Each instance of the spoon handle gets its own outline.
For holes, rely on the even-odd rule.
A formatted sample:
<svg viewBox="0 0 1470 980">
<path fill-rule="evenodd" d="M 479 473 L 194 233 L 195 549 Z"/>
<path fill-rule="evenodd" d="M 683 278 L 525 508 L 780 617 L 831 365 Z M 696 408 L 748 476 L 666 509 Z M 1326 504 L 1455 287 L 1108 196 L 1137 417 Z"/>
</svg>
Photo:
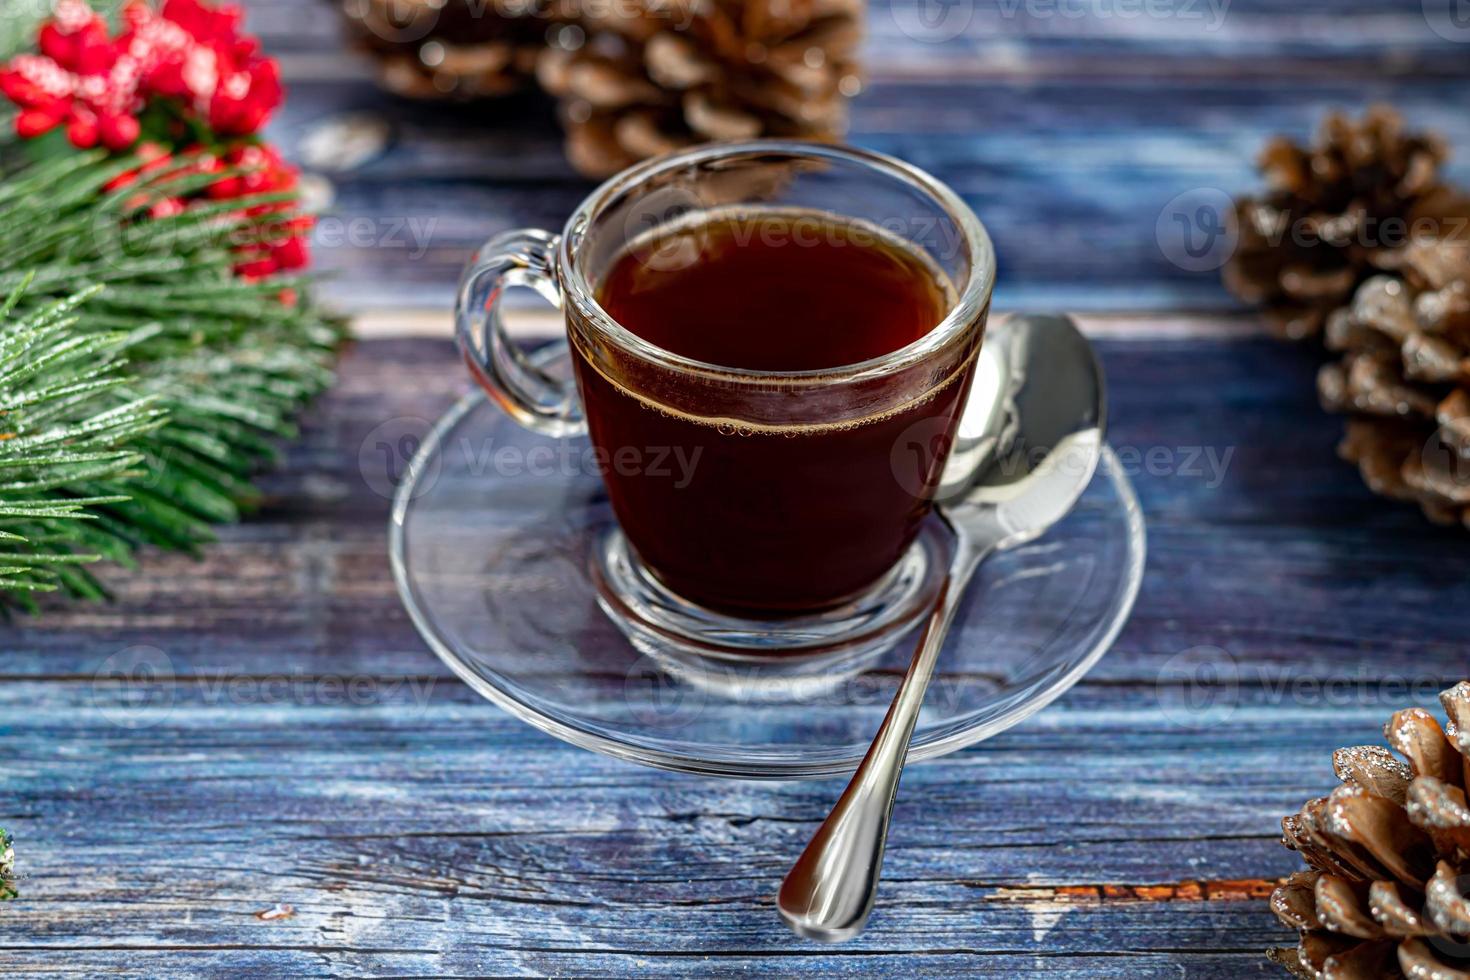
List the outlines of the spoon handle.
<svg viewBox="0 0 1470 980">
<path fill-rule="evenodd" d="M 783 918 L 798 935 L 824 942 L 840 942 L 861 933 L 873 908 L 892 810 L 910 741 L 943 643 L 980 555 L 962 544 L 944 581 L 938 599 L 912 661 L 872 745 L 834 808 L 783 881 L 776 903 Z"/>
</svg>

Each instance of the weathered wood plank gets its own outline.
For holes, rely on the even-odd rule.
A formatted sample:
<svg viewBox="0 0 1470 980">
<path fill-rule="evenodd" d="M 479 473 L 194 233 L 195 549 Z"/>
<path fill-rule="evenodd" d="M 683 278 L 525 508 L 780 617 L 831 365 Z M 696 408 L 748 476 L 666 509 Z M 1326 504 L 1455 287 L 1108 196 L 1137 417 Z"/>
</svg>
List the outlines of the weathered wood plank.
<svg viewBox="0 0 1470 980">
<path fill-rule="evenodd" d="M 0 688 L 8 782 L 0 817 L 18 833 L 28 873 L 22 900 L 6 908 L 0 952 L 30 957 L 42 949 L 89 947 L 90 956 L 171 947 L 311 954 L 336 972 L 558 972 L 578 969 L 558 954 L 583 953 L 582 970 L 606 969 L 635 953 L 673 973 L 693 955 L 721 963 L 765 954 L 791 958 L 791 969 L 864 969 L 876 955 L 914 954 L 914 969 L 938 956 L 937 969 L 1100 955 L 1213 952 L 1190 960 L 1190 975 L 1235 976 L 1257 964 L 1251 953 L 1282 935 L 1257 894 L 1295 861 L 1275 840 L 1278 815 L 1327 785 L 1332 726 L 1372 733 L 1385 708 L 1286 709 L 1268 702 L 1242 704 L 1233 723 L 1213 738 L 1110 688 L 1079 692 L 1020 728 L 967 752 L 913 769 L 897 812 L 882 907 L 862 940 L 820 957 L 775 928 L 770 896 L 787 862 L 822 816 L 836 785 L 723 783 L 659 773 L 580 753 L 505 718 L 455 685 L 437 685 L 424 708 L 394 692 L 357 705 L 195 703 L 189 688 L 147 724 L 118 729 L 86 685 L 24 682 Z M 1076 895 L 1092 884 L 1174 885 L 1117 901 Z M 294 918 L 264 921 L 257 915 L 282 903 L 294 906 Z M 1285 768 L 1279 759 L 1314 757 L 1322 764 Z"/>
</svg>

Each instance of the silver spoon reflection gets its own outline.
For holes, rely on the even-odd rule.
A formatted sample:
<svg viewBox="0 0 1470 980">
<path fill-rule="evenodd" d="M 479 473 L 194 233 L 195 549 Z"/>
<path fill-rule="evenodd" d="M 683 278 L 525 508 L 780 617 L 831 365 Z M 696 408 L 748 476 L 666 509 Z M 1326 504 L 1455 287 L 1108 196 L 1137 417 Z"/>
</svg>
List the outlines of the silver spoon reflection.
<svg viewBox="0 0 1470 980">
<path fill-rule="evenodd" d="M 892 810 L 910 740 L 944 640 L 976 567 L 993 553 L 1034 540 L 1070 511 L 1091 480 L 1101 456 L 1106 405 L 1103 375 L 1092 348 L 1069 318 L 1058 316 L 1014 316 L 987 335 L 977 365 L 976 390 L 998 392 L 987 413 L 967 412 L 940 489 L 938 513 L 953 531 L 956 548 L 936 605 L 898 692 L 868 752 L 837 804 L 784 880 L 776 902 L 783 918 L 798 935 L 832 943 L 860 934 L 873 907 Z"/>
</svg>

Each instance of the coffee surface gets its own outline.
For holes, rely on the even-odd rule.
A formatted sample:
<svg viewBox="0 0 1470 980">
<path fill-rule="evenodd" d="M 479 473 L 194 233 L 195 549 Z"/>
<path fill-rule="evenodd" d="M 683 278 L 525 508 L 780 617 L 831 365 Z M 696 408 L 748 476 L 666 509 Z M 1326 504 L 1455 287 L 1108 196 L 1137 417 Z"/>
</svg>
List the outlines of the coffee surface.
<svg viewBox="0 0 1470 980">
<path fill-rule="evenodd" d="M 810 212 L 725 213 L 635 245 L 614 263 L 599 289 L 598 301 L 613 319 L 647 341 L 676 354 L 725 367 L 770 371 L 818 370 L 856 363 L 897 351 L 928 333 L 943 319 L 952 303 L 938 272 L 914 251 L 876 228 Z"/>
</svg>

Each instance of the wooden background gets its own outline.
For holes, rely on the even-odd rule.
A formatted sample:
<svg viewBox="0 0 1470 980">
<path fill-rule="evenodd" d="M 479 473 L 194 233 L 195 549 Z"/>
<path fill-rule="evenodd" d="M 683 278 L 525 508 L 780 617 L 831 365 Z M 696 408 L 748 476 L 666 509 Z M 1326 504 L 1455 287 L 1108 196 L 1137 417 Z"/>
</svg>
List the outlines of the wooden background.
<svg viewBox="0 0 1470 980">
<path fill-rule="evenodd" d="M 1113 441 L 1167 461 L 1136 474 L 1151 533 L 1151 563 L 1134 618 L 1110 655 L 1065 699 L 1013 731 L 908 773 L 898 805 L 879 908 L 860 940 L 830 949 L 795 940 L 778 922 L 770 896 L 841 784 L 719 782 L 646 770 L 577 750 L 521 725 L 466 690 L 423 646 L 397 602 L 384 553 L 387 505 L 356 462 L 365 435 L 387 419 L 437 416 L 466 386 L 445 335 L 451 284 L 469 248 L 495 230 L 527 224 L 555 227 L 590 187 L 563 164 L 549 109 L 532 98 L 468 112 L 385 100 L 337 44 L 331 9 L 305 0 L 251 0 L 252 24 L 283 57 L 293 95 L 273 131 L 294 155 L 343 113 L 367 113 L 393 127 L 387 153 L 331 178 L 335 227 L 368 237 L 318 248 L 335 300 L 362 314 L 365 338 L 344 359 L 339 386 L 312 411 L 257 520 L 227 530 L 203 561 L 150 555 L 138 575 L 113 574 L 118 600 L 11 623 L 0 637 L 0 821 L 17 839 L 22 898 L 0 908 L 0 972 L 335 976 L 855 974 L 1231 978 L 1273 974 L 1260 950 L 1286 940 L 1262 897 L 1297 861 L 1277 843 L 1279 817 L 1331 786 L 1331 749 L 1379 739 L 1382 721 L 1467 675 L 1468 539 L 1369 495 L 1332 452 L 1340 424 L 1319 414 L 1312 391 L 1315 355 L 1272 342 L 1222 292 L 1214 275 L 1177 268 L 1155 227 L 1179 193 L 1254 187 L 1252 156 L 1270 133 L 1306 134 L 1325 110 L 1390 100 L 1470 154 L 1470 27 L 1440 37 L 1450 6 L 1433 0 L 1239 0 L 1214 9 L 1202 0 L 954 0 L 937 21 L 906 0 L 873 4 L 869 87 L 855 106 L 854 142 L 902 156 L 950 181 L 989 224 L 1002 258 L 1000 308 L 1063 308 L 1087 314 L 1114 386 Z M 114 666 L 142 658 L 170 671 L 144 694 L 106 679 Z M 1185 465 L 1195 448 L 1233 455 L 1221 481 Z"/>
</svg>

